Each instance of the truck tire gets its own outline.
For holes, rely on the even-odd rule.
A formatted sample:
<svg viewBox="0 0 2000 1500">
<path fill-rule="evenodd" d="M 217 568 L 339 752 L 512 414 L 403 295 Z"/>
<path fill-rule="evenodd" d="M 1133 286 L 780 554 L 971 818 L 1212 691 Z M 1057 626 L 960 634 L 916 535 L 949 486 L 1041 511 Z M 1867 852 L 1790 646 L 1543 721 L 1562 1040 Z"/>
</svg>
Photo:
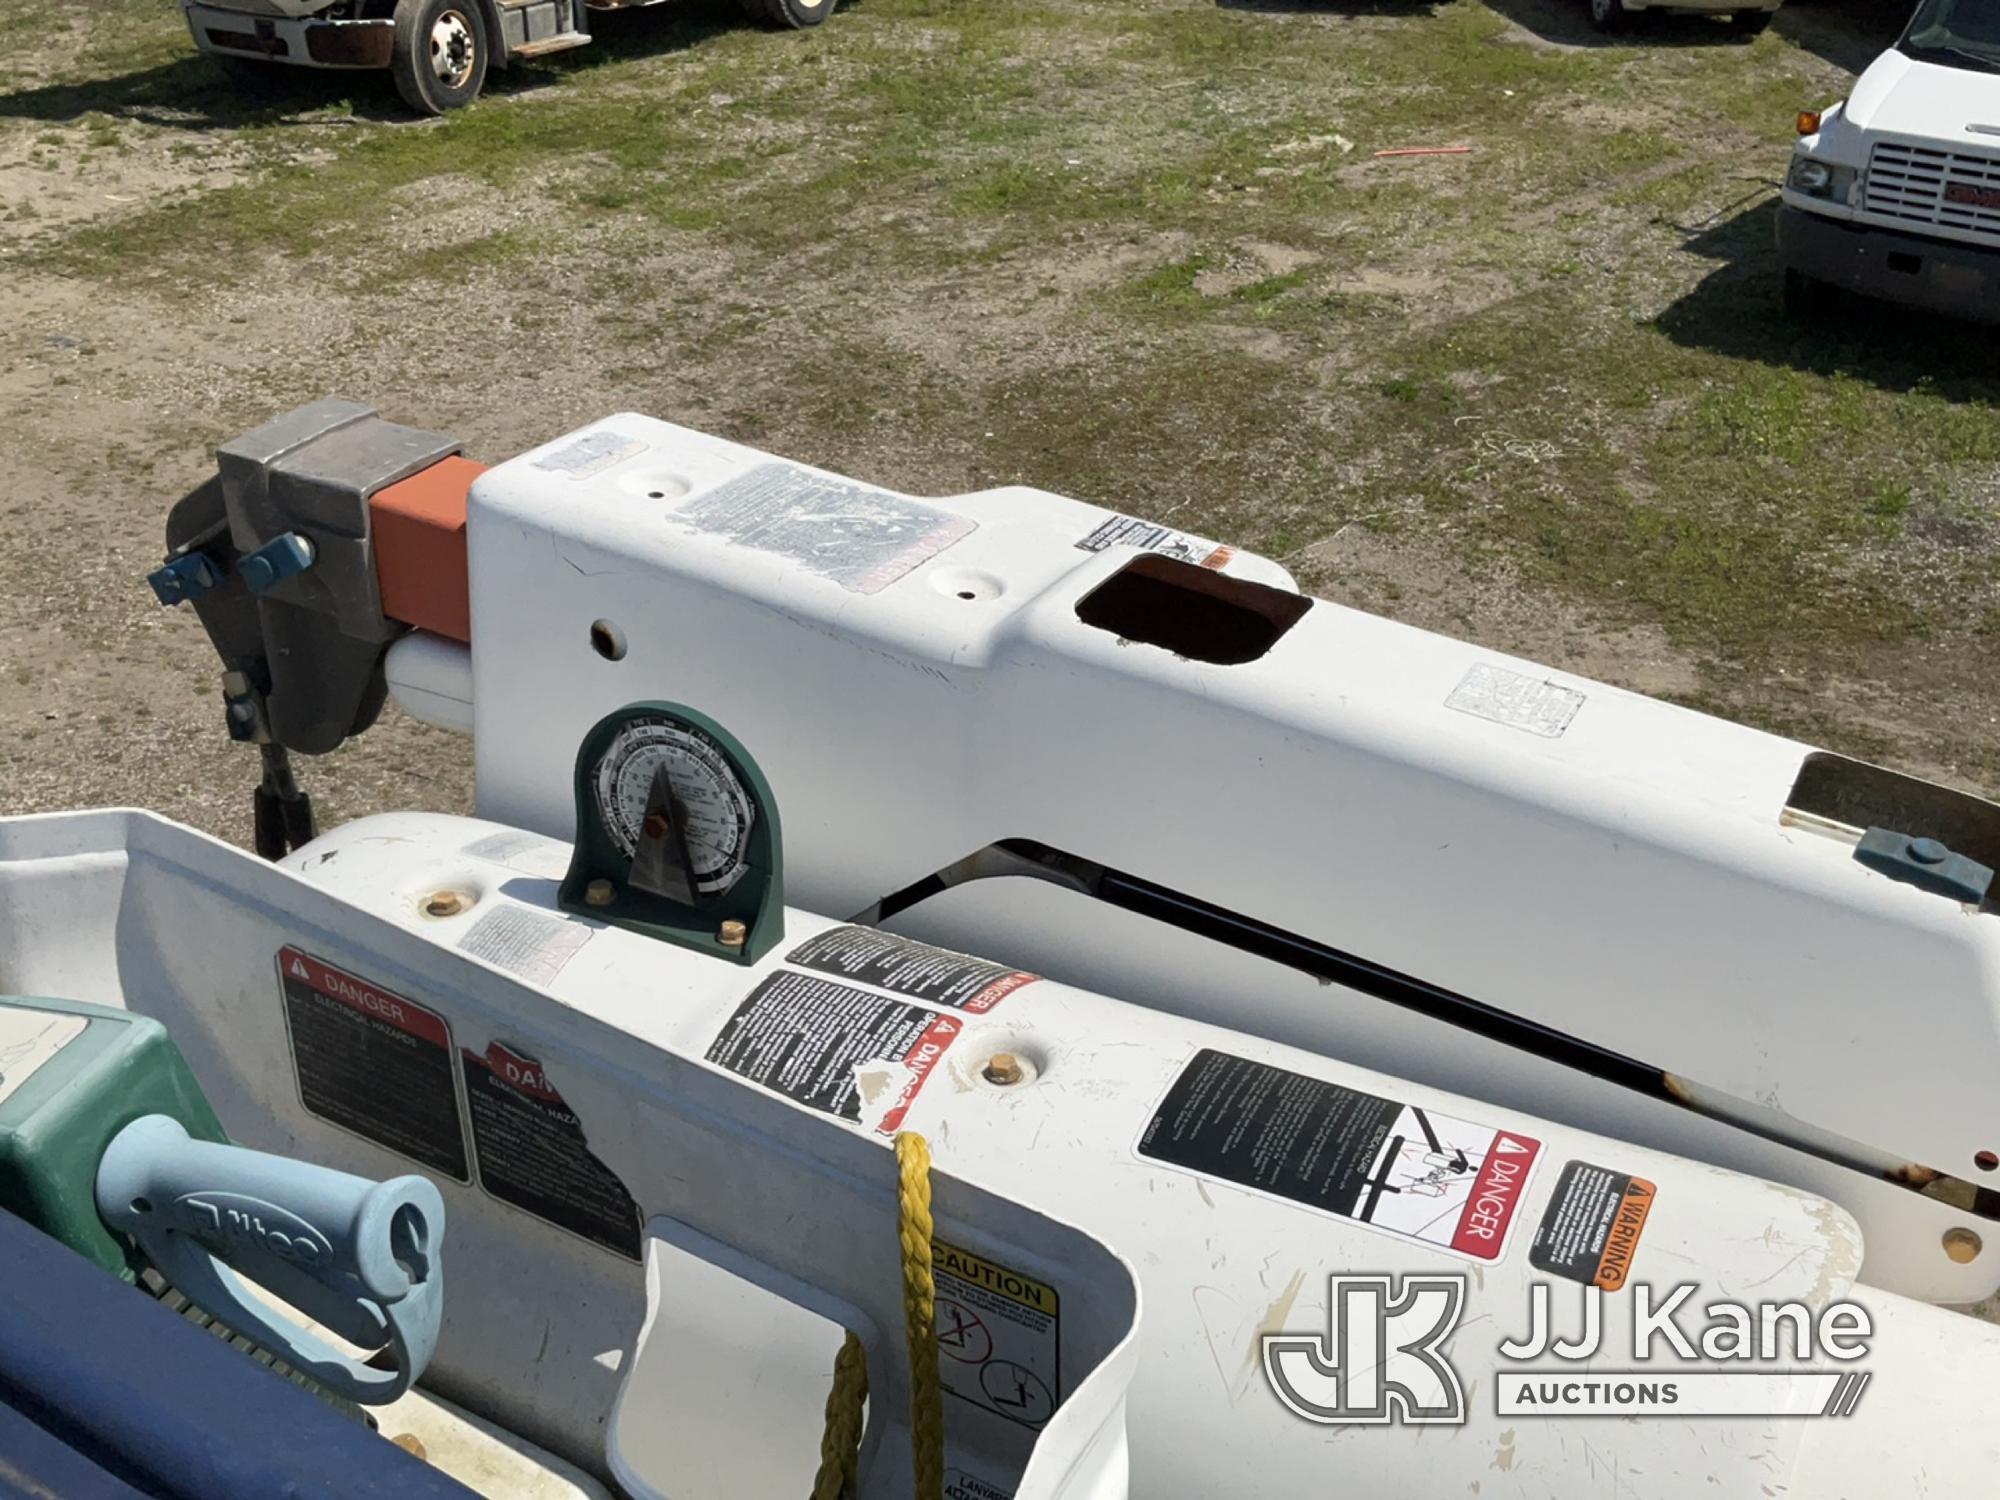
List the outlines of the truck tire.
<svg viewBox="0 0 2000 1500">
<path fill-rule="evenodd" d="M 1766 31 L 1771 24 L 1775 13 L 1768 10 L 1738 10 L 1731 14 L 1729 25 L 1735 33 L 1748 37 L 1754 37 Z"/>
<path fill-rule="evenodd" d="M 823 23 L 835 8 L 836 0 L 743 0 L 745 9 L 754 17 L 776 27 L 798 29 L 813 27 Z"/>
<path fill-rule="evenodd" d="M 489 40 L 476 0 L 396 0 L 392 72 L 398 92 L 411 108 L 429 116 L 469 104 L 482 89 L 489 62 Z"/>
<path fill-rule="evenodd" d="M 1631 14 L 1625 10 L 1622 0 L 1588 0 L 1589 15 L 1593 27 L 1600 32 L 1608 34 L 1621 33 L 1629 28 Z"/>
</svg>

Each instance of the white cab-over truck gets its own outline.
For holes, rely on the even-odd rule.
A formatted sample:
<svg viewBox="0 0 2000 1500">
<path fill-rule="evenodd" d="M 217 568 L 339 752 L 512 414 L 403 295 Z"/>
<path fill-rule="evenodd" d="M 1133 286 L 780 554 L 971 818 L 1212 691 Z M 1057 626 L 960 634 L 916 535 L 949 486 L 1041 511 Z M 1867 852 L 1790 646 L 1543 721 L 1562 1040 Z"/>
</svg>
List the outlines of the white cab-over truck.
<svg viewBox="0 0 2000 1500">
<path fill-rule="evenodd" d="M 1799 117 L 1800 134 L 1782 192 L 1776 230 L 1786 303 L 1794 312 L 1808 311 L 1828 286 L 1987 321 L 2000 321 L 2000 0 L 1922 0 L 1900 39 L 1864 72 L 1846 101 Z"/>
<path fill-rule="evenodd" d="M 274 62 L 323 69 L 391 69 L 399 94 L 417 111 L 434 115 L 470 103 L 482 89 L 489 68 L 589 43 L 588 11 L 631 8 L 657 0 L 212 0 L 182 0 L 192 38 L 200 51 L 229 61 Z M 798 29 L 819 24 L 833 11 L 837 0 L 741 0 L 759 20 Z"/>
</svg>

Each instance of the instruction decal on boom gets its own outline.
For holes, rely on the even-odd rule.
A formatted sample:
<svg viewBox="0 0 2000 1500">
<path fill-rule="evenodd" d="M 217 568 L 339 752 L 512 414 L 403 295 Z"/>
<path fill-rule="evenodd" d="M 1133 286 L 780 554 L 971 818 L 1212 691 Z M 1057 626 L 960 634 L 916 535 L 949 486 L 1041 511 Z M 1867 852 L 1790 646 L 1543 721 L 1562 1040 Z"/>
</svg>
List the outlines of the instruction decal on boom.
<svg viewBox="0 0 2000 1500">
<path fill-rule="evenodd" d="M 904 995 L 931 1005 L 942 1005 L 976 1014 L 987 1012 L 1014 991 L 1037 980 L 1038 976 L 1003 965 L 862 926 L 848 925 L 828 929 L 806 940 L 787 954 L 787 962 Z"/>
<path fill-rule="evenodd" d="M 1470 1122 L 1205 1048 L 1181 1070 L 1145 1128 L 1137 1148 L 1140 1157 L 1366 1224 L 1376 1230 L 1487 1262 L 1499 1260 L 1542 1147 L 1540 1141 L 1513 1131 Z"/>
<path fill-rule="evenodd" d="M 894 1134 L 931 1073 L 965 1025 L 959 1018 L 801 973 L 785 971 L 768 976 L 738 1008 L 706 1053 L 707 1060 L 795 1101 L 887 1134 Z"/>
</svg>

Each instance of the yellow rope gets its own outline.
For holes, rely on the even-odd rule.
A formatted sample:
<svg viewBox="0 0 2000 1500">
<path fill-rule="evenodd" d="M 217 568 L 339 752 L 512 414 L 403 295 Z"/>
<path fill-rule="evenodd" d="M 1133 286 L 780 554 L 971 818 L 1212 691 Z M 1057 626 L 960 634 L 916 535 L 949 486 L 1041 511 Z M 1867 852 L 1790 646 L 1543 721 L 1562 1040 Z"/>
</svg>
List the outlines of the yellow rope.
<svg viewBox="0 0 2000 1500">
<path fill-rule="evenodd" d="M 849 1331 L 837 1356 L 832 1385 L 826 1403 L 820 1462 L 810 1500 L 846 1500 L 855 1493 L 864 1408 L 868 1387 L 865 1352 L 859 1339 Z"/>
<path fill-rule="evenodd" d="M 932 1247 L 933 1223 L 930 1207 L 930 1158 L 926 1140 L 915 1132 L 901 1132 L 895 1141 L 898 1170 L 898 1234 L 904 1289 L 906 1332 L 912 1377 L 911 1426 L 917 1500 L 934 1500 L 942 1494 L 943 1442 Z M 868 1382 L 865 1353 L 858 1337 L 849 1332 L 837 1357 L 832 1387 L 827 1400 L 820 1462 L 810 1500 L 852 1500 L 858 1480 L 858 1460 Z"/>
<path fill-rule="evenodd" d="M 926 1140 L 918 1133 L 900 1132 L 894 1140 L 899 1167 L 898 1226 L 903 1277 L 907 1344 L 911 1374 L 911 1428 L 917 1500 L 931 1500 L 942 1495 L 942 1416 L 938 1366 L 932 1243 L 934 1229 L 930 1206 L 930 1156 Z"/>
</svg>

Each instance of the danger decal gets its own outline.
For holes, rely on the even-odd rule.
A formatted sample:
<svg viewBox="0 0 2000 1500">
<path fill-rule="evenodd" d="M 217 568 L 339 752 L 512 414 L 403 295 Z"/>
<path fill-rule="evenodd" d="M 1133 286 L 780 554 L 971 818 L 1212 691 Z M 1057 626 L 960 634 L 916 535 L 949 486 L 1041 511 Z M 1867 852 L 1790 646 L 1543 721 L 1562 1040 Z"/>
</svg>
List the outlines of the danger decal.
<svg viewBox="0 0 2000 1500">
<path fill-rule="evenodd" d="M 461 1051 L 480 1184 L 491 1196 L 628 1259 L 641 1259 L 641 1212 L 621 1180 L 589 1150 L 582 1126 L 535 1059 L 496 1041 L 483 1054 Z"/>
<path fill-rule="evenodd" d="M 1625 1285 L 1658 1189 L 1652 1182 L 1580 1161 L 1567 1162 L 1536 1231 L 1529 1260 L 1538 1269 L 1613 1293 Z"/>
<path fill-rule="evenodd" d="M 291 946 L 278 953 L 278 966 L 290 1044 L 301 1100 L 309 1112 L 462 1183 L 469 1180 L 448 1023 L 436 1012 Z"/>
<path fill-rule="evenodd" d="M 1035 981 L 1038 976 L 1003 965 L 865 927 L 848 925 L 829 929 L 806 940 L 786 956 L 789 963 L 895 992 L 928 1004 L 947 1006 L 974 1014 L 986 1013 L 1012 992 Z"/>
<path fill-rule="evenodd" d="M 959 1018 L 802 973 L 785 971 L 767 977 L 736 1010 L 706 1054 L 707 1060 L 801 1104 L 893 1135 L 924 1085 L 965 1025 Z"/>
<path fill-rule="evenodd" d="M 1206 1048 L 1187 1063 L 1145 1128 L 1137 1148 L 1139 1156 L 1365 1224 L 1379 1231 L 1483 1261 L 1498 1261 L 1542 1148 L 1539 1140 L 1519 1132 L 1456 1118 Z"/>
</svg>

